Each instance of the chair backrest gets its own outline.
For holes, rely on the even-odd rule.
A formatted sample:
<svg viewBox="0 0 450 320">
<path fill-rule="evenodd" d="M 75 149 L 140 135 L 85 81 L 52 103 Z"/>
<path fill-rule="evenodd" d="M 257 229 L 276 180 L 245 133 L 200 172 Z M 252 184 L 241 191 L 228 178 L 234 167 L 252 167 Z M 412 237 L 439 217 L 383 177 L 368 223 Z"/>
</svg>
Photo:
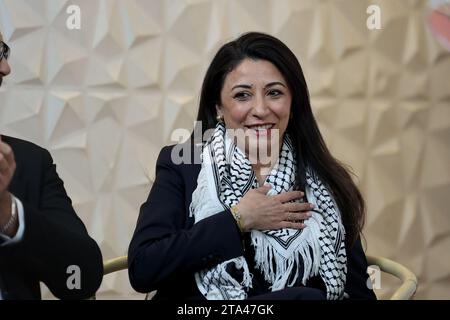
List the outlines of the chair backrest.
<svg viewBox="0 0 450 320">
<path fill-rule="evenodd" d="M 367 255 L 367 259 L 369 266 L 374 265 L 379 267 L 380 271 L 393 275 L 402 281 L 401 285 L 390 298 L 392 300 L 407 300 L 412 298 L 417 289 L 418 283 L 417 278 L 413 272 L 412 272 L 404 266 L 387 258 Z M 106 275 L 117 271 L 124 270 L 128 268 L 127 256 L 121 256 L 104 262 L 104 275 Z M 152 298 L 147 293 L 146 299 Z"/>
<path fill-rule="evenodd" d="M 127 256 L 123 256 L 115 258 L 103 262 L 103 276 L 117 271 L 124 270 L 128 268 Z M 96 295 L 92 296 L 87 300 L 96 300 Z"/>
<path fill-rule="evenodd" d="M 381 270 L 379 271 L 385 272 L 394 276 L 402 281 L 402 284 L 396 290 L 390 298 L 390 300 L 407 300 L 412 299 L 417 289 L 418 283 L 417 278 L 414 273 L 401 264 L 386 258 L 382 257 L 372 256 L 368 255 L 367 257 L 368 265 L 371 266 L 375 265 Z"/>
<path fill-rule="evenodd" d="M 114 258 L 110 260 L 105 261 L 104 264 L 104 275 L 106 275 L 117 271 L 124 270 L 128 268 L 127 256 L 122 256 L 120 257 Z"/>
<path fill-rule="evenodd" d="M 120 257 L 114 258 L 110 260 L 105 261 L 104 264 L 104 275 L 127 269 L 128 265 L 127 256 L 122 256 Z M 147 293 L 145 297 L 145 300 L 151 300 L 153 295 L 152 293 Z"/>
</svg>

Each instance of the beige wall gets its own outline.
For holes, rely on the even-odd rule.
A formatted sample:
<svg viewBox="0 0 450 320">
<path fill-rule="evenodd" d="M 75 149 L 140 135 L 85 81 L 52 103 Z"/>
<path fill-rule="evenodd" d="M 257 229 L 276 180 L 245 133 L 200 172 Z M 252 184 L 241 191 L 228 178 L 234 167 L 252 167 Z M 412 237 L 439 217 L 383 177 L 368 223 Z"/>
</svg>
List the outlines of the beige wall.
<svg viewBox="0 0 450 320">
<path fill-rule="evenodd" d="M 0 131 L 36 142 L 50 149 L 78 212 L 108 259 L 126 253 L 140 205 L 145 199 L 151 184 L 157 154 L 163 145 L 170 143 L 171 132 L 177 127 L 191 128 L 196 110 L 201 81 L 208 63 L 219 46 L 244 31 L 257 30 L 277 35 L 294 50 L 303 66 L 310 87 L 313 108 L 327 142 L 336 156 L 354 168 L 368 204 L 368 218 L 365 233 L 370 254 L 383 255 L 407 265 L 420 277 L 419 298 L 450 298 L 450 219 L 448 201 L 450 194 L 450 53 L 441 48 L 425 26 L 424 19 L 426 2 L 402 0 L 378 1 L 347 0 L 311 1 L 256 0 L 178 1 L 141 0 L 125 1 L 93 0 L 0 0 L 0 29 L 12 49 L 11 64 L 13 71 L 0 90 Z M 123 297 L 132 292 L 124 272 L 118 276 L 108 276 L 101 287 L 104 295 L 119 294 Z M 374 2 L 381 7 L 382 29 L 369 31 L 366 25 L 366 7 Z M 78 4 L 81 9 L 81 30 L 68 30 L 66 26 L 68 4 Z M 386 296 L 395 282 L 387 281 L 378 295 Z"/>
</svg>

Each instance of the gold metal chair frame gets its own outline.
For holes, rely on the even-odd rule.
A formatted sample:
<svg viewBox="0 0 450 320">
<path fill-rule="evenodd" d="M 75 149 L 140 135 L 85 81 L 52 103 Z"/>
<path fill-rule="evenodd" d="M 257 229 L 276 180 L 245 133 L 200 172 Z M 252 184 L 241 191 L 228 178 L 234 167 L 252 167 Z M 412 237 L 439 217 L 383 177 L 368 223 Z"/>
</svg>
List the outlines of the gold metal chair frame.
<svg viewBox="0 0 450 320">
<path fill-rule="evenodd" d="M 395 291 L 389 299 L 392 300 L 407 300 L 412 298 L 416 291 L 418 283 L 417 278 L 414 273 L 399 263 L 383 257 L 373 256 L 368 255 L 367 260 L 369 266 L 374 265 L 379 267 L 380 271 L 387 273 L 401 280 L 402 284 Z M 104 275 L 123 270 L 128 268 L 127 256 L 121 256 L 104 262 Z"/>
</svg>

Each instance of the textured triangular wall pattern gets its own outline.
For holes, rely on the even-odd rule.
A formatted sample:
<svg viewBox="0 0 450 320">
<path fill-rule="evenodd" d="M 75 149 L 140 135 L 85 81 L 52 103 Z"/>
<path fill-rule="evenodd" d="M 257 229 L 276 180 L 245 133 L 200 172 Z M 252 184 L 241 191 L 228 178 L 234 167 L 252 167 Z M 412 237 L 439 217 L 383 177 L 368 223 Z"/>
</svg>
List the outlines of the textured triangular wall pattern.
<svg viewBox="0 0 450 320">
<path fill-rule="evenodd" d="M 352 0 L 307 1 L 299 0 L 184 0 L 73 0 L 0 0 L 0 29 L 12 49 L 10 61 L 13 71 L 0 90 L 0 131 L 41 144 L 51 151 L 79 214 L 100 246 L 106 259 L 125 254 L 137 217 L 140 204 L 145 200 L 154 175 L 155 161 L 161 146 L 172 143 L 171 132 L 177 128 L 191 129 L 196 112 L 201 81 L 209 61 L 220 45 L 242 32 L 253 30 L 268 32 L 279 37 L 293 49 L 303 66 L 310 88 L 313 107 L 326 140 L 336 157 L 353 167 L 368 204 L 368 218 L 365 232 L 369 254 L 387 256 L 406 265 L 418 275 L 420 283 L 417 298 L 450 298 L 450 214 L 447 202 L 450 194 L 450 54 L 441 47 L 426 26 L 427 1 L 402 0 L 376 1 Z M 128 283 L 126 272 L 106 277 L 98 298 L 116 296 L 126 298 L 133 292 Z M 367 8 L 372 3 L 381 8 L 382 30 L 369 30 L 366 25 Z M 66 29 L 67 6 L 77 4 L 81 10 L 81 30 Z M 387 297 L 396 283 L 387 279 L 378 294 Z"/>
</svg>

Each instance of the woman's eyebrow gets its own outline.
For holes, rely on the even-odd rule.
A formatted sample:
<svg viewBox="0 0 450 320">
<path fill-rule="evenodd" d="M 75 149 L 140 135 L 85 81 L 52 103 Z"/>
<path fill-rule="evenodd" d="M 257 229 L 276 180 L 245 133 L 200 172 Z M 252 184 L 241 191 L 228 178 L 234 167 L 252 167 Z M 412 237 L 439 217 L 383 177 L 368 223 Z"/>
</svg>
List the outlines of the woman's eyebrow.
<svg viewBox="0 0 450 320">
<path fill-rule="evenodd" d="M 239 84 L 234 86 L 231 88 L 231 92 L 232 91 L 237 88 L 241 88 L 250 89 L 252 88 L 252 85 L 246 84 Z"/>
<path fill-rule="evenodd" d="M 251 89 L 253 86 L 250 84 L 240 84 L 233 86 L 231 89 L 231 91 L 238 88 Z M 277 81 L 273 81 L 275 82 L 271 82 L 266 85 L 265 85 L 264 89 L 277 85 L 282 85 L 280 86 L 286 87 L 286 85 L 281 82 Z"/>
<path fill-rule="evenodd" d="M 272 87 L 270 86 L 280 85 L 284 87 L 286 87 L 286 85 L 281 82 L 277 81 L 273 82 L 271 82 L 266 85 L 265 88 Z"/>
</svg>

